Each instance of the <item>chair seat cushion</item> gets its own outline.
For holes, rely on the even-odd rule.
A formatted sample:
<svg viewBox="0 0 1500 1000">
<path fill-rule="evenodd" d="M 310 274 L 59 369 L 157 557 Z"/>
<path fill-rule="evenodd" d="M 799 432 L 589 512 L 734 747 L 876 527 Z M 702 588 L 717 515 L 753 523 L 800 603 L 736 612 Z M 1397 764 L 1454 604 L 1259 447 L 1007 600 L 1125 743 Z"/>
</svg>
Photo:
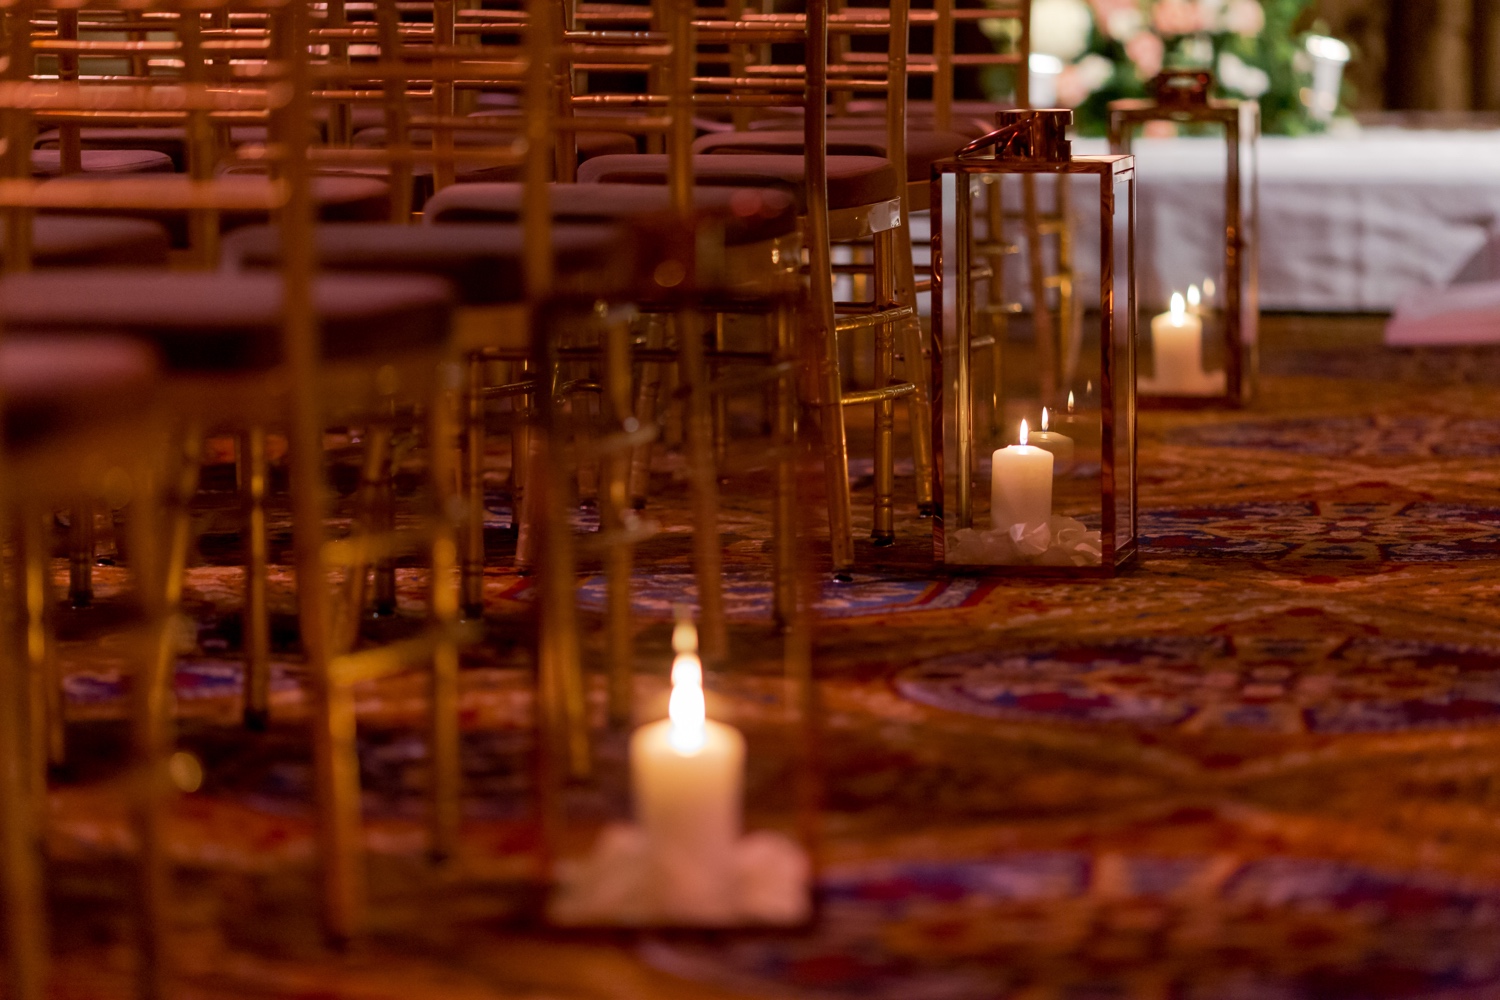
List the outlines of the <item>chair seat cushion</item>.
<svg viewBox="0 0 1500 1000">
<path fill-rule="evenodd" d="M 460 147 L 508 147 L 522 135 L 523 125 L 513 112 L 492 111 L 476 113 L 475 118 L 493 118 L 497 127 L 493 129 L 454 131 L 454 145 Z M 633 153 L 638 150 L 634 137 L 626 133 L 586 131 L 577 133 L 578 154 L 580 162 L 599 155 Z M 365 148 L 383 148 L 387 146 L 387 129 L 383 127 L 361 129 L 354 137 L 353 145 Z M 426 147 L 432 143 L 432 131 L 422 128 L 414 128 L 410 130 L 410 141 L 415 145 Z M 512 171 L 519 177 L 520 168 L 515 166 Z M 463 173 L 464 164 L 458 164 L 459 173 Z M 512 127 L 503 127 L 508 121 Z"/>
<path fill-rule="evenodd" d="M 796 201 L 783 191 L 769 188 L 695 187 L 693 194 L 695 211 L 711 219 L 723 221 L 726 246 L 739 246 L 789 235 L 797 230 Z M 670 193 L 664 186 L 637 184 L 552 184 L 550 201 L 554 222 L 573 224 L 621 223 L 634 218 L 659 217 L 670 211 Z M 452 185 L 433 197 L 426 206 L 423 220 L 428 223 L 452 223 L 519 222 L 526 189 L 520 184 Z"/>
<path fill-rule="evenodd" d="M 377 178 L 360 176 L 320 176 L 312 179 L 312 195 L 321 221 L 379 222 L 390 219 L 390 188 L 386 182 Z M 170 208 L 108 209 L 109 214 L 154 221 L 165 228 L 174 247 L 188 247 L 188 219 L 186 211 Z M 266 211 L 236 209 L 220 213 L 220 230 L 227 232 L 245 225 L 264 223 L 269 219 Z M 270 179 L 262 174 L 248 173 L 219 178 L 223 184 L 239 186 L 239 190 L 252 196 L 260 188 L 269 196 Z M 160 182 L 166 188 L 189 183 L 184 175 L 152 176 L 150 183 Z M 59 215 L 93 215 L 101 211 L 92 209 L 56 210 Z M 82 175 L 71 175 L 50 180 L 44 184 L 61 184 L 76 183 Z"/>
<path fill-rule="evenodd" d="M 87 428 L 99 421 L 116 420 L 142 411 L 149 405 L 156 386 L 157 362 L 150 346 L 125 337 L 89 335 L 60 337 L 9 335 L 0 344 L 0 397 L 3 401 L 3 435 L 6 448 L 14 453 L 46 445 L 57 433 Z"/>
<path fill-rule="evenodd" d="M 761 130 L 752 132 L 722 133 L 700 137 L 694 144 L 694 152 L 709 154 L 768 154 L 801 155 L 804 147 L 802 130 Z M 933 163 L 951 156 L 970 140 L 959 132 L 909 129 L 906 138 L 907 177 L 909 181 L 927 180 Z M 884 157 L 888 155 L 888 138 L 884 129 L 866 128 L 859 129 L 828 129 L 827 146 L 830 155 L 840 155 Z"/>
<path fill-rule="evenodd" d="M 144 150 L 162 153 L 170 158 L 176 171 L 187 170 L 188 149 L 187 130 L 182 126 L 97 126 L 80 128 L 80 145 L 87 150 Z M 230 140 L 232 144 L 263 143 L 268 139 L 268 129 L 261 125 L 240 125 L 230 127 Z M 59 142 L 59 130 L 53 129 L 39 133 L 34 144 L 37 149 L 55 148 Z"/>
<path fill-rule="evenodd" d="M 174 168 L 171 158 L 166 154 L 150 150 L 120 150 L 86 149 L 80 153 L 80 165 L 82 173 L 91 175 L 110 174 L 172 173 Z M 47 149 L 34 149 L 31 154 L 32 173 L 34 177 L 54 177 L 62 174 L 61 151 L 55 148 Z"/>
<path fill-rule="evenodd" d="M 274 273 L 229 273 L 59 269 L 9 275 L 0 280 L 0 326 L 19 333 L 119 333 L 151 342 L 169 369 L 185 372 L 231 372 L 268 369 L 282 360 L 281 278 Z M 451 293 L 443 280 L 421 275 L 326 275 L 316 279 L 314 301 L 322 322 L 323 354 L 328 359 L 370 358 L 441 347 L 449 329 Z"/>
<path fill-rule="evenodd" d="M 524 297 L 524 260 L 522 228 L 513 224 L 490 224 L 455 227 L 417 227 L 391 224 L 335 223 L 317 226 L 316 239 L 321 265 L 333 271 L 427 274 L 447 279 L 461 304 L 475 306 L 521 302 Z M 621 232 L 610 225 L 560 226 L 551 233 L 556 273 L 561 281 L 590 276 L 590 287 L 601 291 L 617 283 L 610 274 L 621 261 Z M 222 246 L 225 269 L 273 267 L 280 259 L 279 231 L 269 226 L 247 227 L 227 236 Z"/>
<path fill-rule="evenodd" d="M 157 223 L 143 219 L 38 215 L 34 217 L 32 230 L 33 264 L 39 267 L 136 267 L 165 266 L 168 260 L 169 240 L 165 229 Z"/>
<path fill-rule="evenodd" d="M 964 99 L 951 102 L 950 129 L 970 139 L 986 134 L 995 128 L 996 115 L 999 111 L 1015 109 L 1012 103 Z M 885 109 L 884 101 L 852 100 L 841 114 L 828 117 L 829 130 L 879 128 L 883 124 Z M 936 108 L 931 100 L 913 100 L 908 102 L 908 129 L 935 129 Z M 771 109 L 767 116 L 750 123 L 751 130 L 786 129 L 801 118 L 801 108 Z"/>
<path fill-rule="evenodd" d="M 799 155 L 715 154 L 694 155 L 693 165 L 695 185 L 713 187 L 770 187 L 782 190 L 796 199 L 799 212 L 805 212 L 805 159 Z M 895 171 L 889 161 L 879 157 L 831 155 L 827 159 L 829 207 L 833 209 L 855 208 L 896 198 L 899 194 Z M 668 175 L 668 158 L 664 153 L 597 157 L 579 166 L 579 181 L 589 183 L 644 184 L 665 185 Z"/>
</svg>

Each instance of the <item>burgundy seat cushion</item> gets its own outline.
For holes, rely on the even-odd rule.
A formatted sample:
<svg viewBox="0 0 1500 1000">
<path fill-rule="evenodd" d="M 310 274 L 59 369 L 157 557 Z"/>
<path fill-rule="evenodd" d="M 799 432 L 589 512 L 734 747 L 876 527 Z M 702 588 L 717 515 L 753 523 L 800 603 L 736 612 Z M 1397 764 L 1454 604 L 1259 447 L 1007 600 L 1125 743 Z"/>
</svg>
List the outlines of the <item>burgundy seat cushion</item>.
<svg viewBox="0 0 1500 1000">
<path fill-rule="evenodd" d="M 950 129 L 971 139 L 986 134 L 995 128 L 996 112 L 1015 108 L 1012 103 L 962 99 L 952 101 Z M 861 100 L 850 102 L 844 112 L 829 118 L 829 130 L 880 127 L 885 115 L 884 101 Z M 908 129 L 935 129 L 936 108 L 931 100 L 913 100 L 908 103 Z M 768 109 L 767 116 L 750 123 L 751 130 L 790 128 L 789 119 L 801 120 L 801 108 Z"/>
<path fill-rule="evenodd" d="M 166 266 L 170 242 L 166 232 L 159 224 L 147 220 L 124 218 L 38 215 L 34 217 L 32 230 L 33 264 L 39 267 L 137 267 Z"/>
<path fill-rule="evenodd" d="M 377 178 L 354 176 L 316 176 L 312 182 L 312 193 L 321 221 L 362 222 L 388 221 L 390 217 L 390 190 L 388 184 Z M 110 209 L 110 214 L 154 221 L 166 229 L 174 247 L 186 247 L 188 243 L 188 213 L 173 208 L 153 209 Z M 263 223 L 269 219 L 266 211 L 235 211 L 221 213 L 220 228 L 226 232 L 242 226 Z M 270 180 L 264 175 L 246 174 L 224 179 L 252 190 L 256 187 L 269 187 Z M 80 209 L 56 212 L 60 215 L 93 215 L 95 210 Z M 79 174 L 50 180 L 48 184 L 75 183 Z M 175 183 L 181 178 L 163 177 L 163 181 Z"/>
<path fill-rule="evenodd" d="M 83 173 L 92 175 L 109 174 L 172 173 L 174 168 L 171 158 L 166 154 L 150 150 L 106 150 L 84 149 L 80 155 L 80 166 Z M 31 154 L 31 168 L 34 177 L 53 177 L 61 175 L 61 150 L 54 148 L 44 149 L 34 149 Z"/>
<path fill-rule="evenodd" d="M 768 154 L 801 155 L 804 149 L 802 130 L 761 130 L 752 132 L 722 133 L 700 137 L 694 144 L 694 152 L 721 155 L 728 154 Z M 950 157 L 970 140 L 962 133 L 912 129 L 907 132 L 907 176 L 910 181 L 927 180 L 932 163 Z M 887 156 L 889 144 L 885 130 L 867 128 L 831 130 L 826 134 L 829 155 Z"/>
<path fill-rule="evenodd" d="M 694 183 L 701 186 L 770 187 L 782 190 L 796 198 L 799 212 L 805 212 L 805 161 L 801 155 L 725 154 L 694 155 L 693 161 Z M 831 209 L 853 208 L 896 198 L 898 194 L 895 170 L 886 159 L 866 156 L 829 156 L 827 160 L 829 203 Z M 638 154 L 629 156 L 606 156 L 593 159 L 579 166 L 580 182 L 630 184 L 665 184 L 668 174 L 668 157 L 664 154 Z"/>
<path fill-rule="evenodd" d="M 3 436 L 6 447 L 14 453 L 46 445 L 55 434 L 138 413 L 149 405 L 156 385 L 157 364 L 152 348 L 136 340 L 115 336 L 35 337 L 9 334 L 0 344 L 0 397 L 3 401 Z"/>
<path fill-rule="evenodd" d="M 520 106 L 520 100 L 517 94 L 507 91 L 491 91 L 478 93 L 475 100 L 475 107 L 484 110 L 508 109 L 513 111 Z"/>
<path fill-rule="evenodd" d="M 459 302 L 467 305 L 489 305 L 520 302 L 524 296 L 523 234 L 520 225 L 493 224 L 438 228 L 386 224 L 336 223 L 319 225 L 316 236 L 321 264 L 332 271 L 418 273 L 444 278 L 453 286 Z M 602 292 L 619 281 L 611 279 L 612 265 L 621 261 L 621 232 L 609 225 L 560 226 L 551 233 L 555 268 L 559 278 L 590 276 L 590 286 Z M 271 226 L 244 227 L 226 238 L 223 247 L 224 267 L 232 269 L 273 267 L 280 259 L 279 233 Z"/>
<path fill-rule="evenodd" d="M 109 127 L 80 128 L 81 148 L 101 150 L 147 150 L 165 154 L 172 160 L 175 171 L 187 170 L 187 141 L 186 128 L 181 126 Z M 230 141 L 235 144 L 266 142 L 268 129 L 260 125 L 241 125 L 230 128 Z M 39 149 L 55 148 L 59 141 L 59 131 L 55 129 L 39 133 L 34 146 Z"/>
<path fill-rule="evenodd" d="M 726 245 L 735 246 L 781 237 L 796 232 L 797 219 L 794 199 L 782 191 L 764 188 L 700 187 L 694 189 L 694 210 L 723 223 Z M 633 184 L 579 184 L 552 184 L 551 207 L 555 223 L 616 223 L 634 218 L 653 218 L 665 215 L 671 208 L 669 192 L 664 186 Z M 424 213 L 425 223 L 519 222 L 525 191 L 521 184 L 452 185 L 429 200 Z"/>
<path fill-rule="evenodd" d="M 281 277 L 268 273 L 217 273 L 138 270 L 56 270 L 12 274 L 0 280 L 0 323 L 8 332 L 66 334 L 112 332 L 143 339 L 157 348 L 166 367 L 179 371 L 216 372 L 263 370 L 281 360 Z M 324 356 L 331 359 L 376 357 L 442 345 L 449 330 L 451 292 L 443 280 L 421 275 L 330 275 L 317 278 L 314 301 L 321 318 Z"/>
<path fill-rule="evenodd" d="M 477 113 L 474 118 L 494 118 L 497 126 L 493 129 L 454 131 L 454 144 L 460 147 L 490 146 L 507 147 L 520 137 L 522 125 L 514 113 L 495 112 Z M 596 156 L 637 152 L 637 145 L 634 137 L 626 133 L 587 131 L 576 134 L 580 162 Z M 358 147 L 371 148 L 382 148 L 388 145 L 386 127 L 376 127 L 362 130 L 355 135 L 353 144 Z M 410 140 L 414 145 L 429 146 L 432 141 L 431 130 L 413 127 L 410 131 Z M 518 177 L 520 167 L 511 168 Z M 512 123 L 511 127 L 499 127 L 507 122 Z M 463 173 L 463 165 L 458 167 Z"/>
</svg>

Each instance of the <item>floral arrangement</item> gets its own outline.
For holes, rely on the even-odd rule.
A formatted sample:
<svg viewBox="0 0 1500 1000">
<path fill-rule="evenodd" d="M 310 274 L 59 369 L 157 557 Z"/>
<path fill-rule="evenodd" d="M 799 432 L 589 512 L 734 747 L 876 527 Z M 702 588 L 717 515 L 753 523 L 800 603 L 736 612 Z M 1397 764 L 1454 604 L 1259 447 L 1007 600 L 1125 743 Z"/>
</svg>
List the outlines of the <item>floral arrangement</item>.
<svg viewBox="0 0 1500 1000">
<path fill-rule="evenodd" d="M 1267 133 L 1301 134 L 1317 127 L 1300 99 L 1306 76 L 1298 24 L 1310 0 L 1034 0 L 1032 11 L 1032 52 L 1059 58 L 1064 66 L 1056 84 L 1058 104 L 1075 109 L 1075 120 L 1081 133 L 1103 135 L 1107 125 L 1107 103 L 1118 98 L 1147 96 L 1147 83 L 1164 68 L 1204 68 L 1215 72 L 1217 95 L 1259 100 L 1262 106 L 1263 128 Z"/>
</svg>

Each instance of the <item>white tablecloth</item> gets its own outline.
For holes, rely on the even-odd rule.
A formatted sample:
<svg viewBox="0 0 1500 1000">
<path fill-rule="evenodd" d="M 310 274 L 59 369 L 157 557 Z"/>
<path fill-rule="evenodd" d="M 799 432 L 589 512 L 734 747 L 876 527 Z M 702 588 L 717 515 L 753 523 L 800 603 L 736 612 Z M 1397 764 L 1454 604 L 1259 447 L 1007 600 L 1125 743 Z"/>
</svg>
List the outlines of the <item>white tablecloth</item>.
<svg viewBox="0 0 1500 1000">
<path fill-rule="evenodd" d="M 1371 129 L 1361 133 L 1300 138 L 1266 137 L 1260 141 L 1261 303 L 1266 310 L 1387 311 L 1408 291 L 1447 284 L 1486 255 L 1483 248 L 1492 237 L 1500 238 L 1500 132 L 1450 132 Z M 1138 140 L 1138 271 L 1143 305 L 1160 306 L 1171 292 L 1213 275 L 1221 262 L 1224 142 L 1210 139 Z M 1097 210 L 1091 218 L 1081 211 L 1078 232 L 1080 274 L 1085 290 L 1097 284 L 1096 268 L 1086 267 L 1091 255 L 1097 255 Z M 1086 140 L 1075 143 L 1075 152 L 1104 152 L 1103 142 Z"/>
</svg>

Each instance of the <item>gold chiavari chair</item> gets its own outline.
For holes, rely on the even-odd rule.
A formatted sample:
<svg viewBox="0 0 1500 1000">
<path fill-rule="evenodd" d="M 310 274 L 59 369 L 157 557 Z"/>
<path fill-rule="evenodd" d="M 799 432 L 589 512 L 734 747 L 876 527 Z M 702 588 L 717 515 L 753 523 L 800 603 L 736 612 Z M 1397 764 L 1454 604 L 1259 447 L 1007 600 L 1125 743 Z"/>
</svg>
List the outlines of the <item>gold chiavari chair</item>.
<svg viewBox="0 0 1500 1000">
<path fill-rule="evenodd" d="M 783 294 L 798 242 L 791 200 L 780 192 L 740 186 L 715 188 L 693 185 L 690 21 L 686 4 L 661 4 L 657 32 L 577 31 L 562 33 L 560 53 L 571 60 L 555 74 L 564 116 L 555 123 L 560 135 L 558 165 L 560 176 L 576 156 L 571 136 L 597 129 L 633 130 L 665 139 L 669 183 L 656 188 L 629 184 L 556 183 L 547 188 L 548 202 L 528 203 L 523 187 L 513 184 L 457 184 L 438 193 L 426 207 L 425 218 L 442 229 L 484 221 L 514 221 L 535 204 L 545 205 L 555 222 L 640 222 L 678 219 L 668 232 L 698 234 L 687 242 L 721 261 L 710 277 L 698 255 L 685 262 L 652 258 L 647 280 L 628 289 L 624 298 L 646 311 L 641 346 L 633 356 L 644 363 L 643 386 L 659 364 L 676 363 L 682 372 L 694 506 L 694 566 L 698 582 L 704 653 L 710 661 L 724 658 L 727 642 L 720 587 L 716 468 L 706 414 L 711 390 L 705 364 L 774 365 L 773 351 L 705 352 L 695 332 L 704 315 L 713 314 L 717 305 L 767 314 L 776 330 L 786 323 Z M 606 67 L 640 73 L 655 68 L 665 93 L 569 93 L 578 66 Z M 655 420 L 654 406 L 638 402 L 634 416 L 647 425 Z M 785 607 L 786 586 L 778 585 L 778 607 Z M 612 601 L 627 596 L 612 588 Z M 697 298 L 680 298 L 690 288 Z M 666 340 L 670 327 L 675 344 Z"/>
<path fill-rule="evenodd" d="M 211 111 L 259 103 L 271 113 L 275 173 L 250 185 L 236 177 L 181 178 L 173 184 L 78 181 L 34 183 L 13 176 L 0 191 L 7 212 L 7 249 L 14 272 L 0 280 L 0 320 L 7 328 L 60 338 L 98 330 L 113 330 L 151 344 L 163 357 L 179 472 L 170 477 L 160 603 L 169 618 L 178 598 L 189 537 L 186 512 L 202 433 L 228 428 L 288 428 L 300 638 L 311 683 L 314 762 L 324 924 L 332 938 L 346 939 L 359 931 L 364 909 L 353 683 L 422 662 L 432 668 L 433 848 L 441 854 L 457 841 L 458 773 L 455 547 L 449 523 L 453 389 L 445 363 L 450 325 L 449 291 L 442 281 L 423 276 L 319 276 L 312 242 L 314 202 L 306 142 L 312 74 L 309 4 L 274 3 L 253 8 L 267 23 L 268 58 L 254 62 L 235 88 L 181 80 L 125 87 L 34 85 L 28 81 L 25 21 L 30 3 L 6 10 L 12 43 L 4 96 L 12 110 L 6 134 L 14 141 L 30 134 L 34 109 L 154 107 L 169 99 L 187 112 L 189 132 L 203 127 Z M 164 207 L 186 213 L 270 212 L 279 220 L 287 252 L 275 274 L 157 273 L 138 270 L 58 270 L 23 274 L 31 208 L 135 209 Z M 363 534 L 327 540 L 322 437 L 326 419 L 388 427 L 393 410 L 414 404 L 428 431 L 431 514 L 410 538 Z M 416 544 L 430 554 L 430 628 L 393 645 L 355 648 L 353 627 L 370 554 Z M 159 995 L 166 979 L 163 916 L 170 869 L 161 840 L 162 784 L 153 778 L 139 811 L 147 994 Z M 170 646 L 159 643 L 135 687 L 151 706 L 149 731 L 140 739 L 141 773 L 160 776 L 170 739 Z M 180 36 L 186 69 L 200 59 L 201 8 L 161 4 Z M 335 601 L 328 579 L 342 569 L 345 602 Z M 382 434 L 373 434 L 366 464 L 379 464 Z M 225 2 L 214 13 L 235 11 Z"/>
<path fill-rule="evenodd" d="M 870 251 L 854 262 L 835 265 L 838 271 L 875 279 L 877 293 L 883 280 L 893 286 L 879 298 L 891 308 L 914 304 L 917 286 L 912 264 L 910 214 L 927 206 L 926 176 L 933 161 L 953 154 L 966 140 L 962 134 L 909 125 L 906 116 L 908 8 L 900 4 L 883 8 L 849 8 L 829 16 L 831 52 L 836 59 L 829 66 L 828 154 L 888 158 L 897 169 L 900 206 L 893 227 L 870 235 Z M 891 426 L 891 402 L 877 397 L 885 389 L 908 394 L 918 514 L 926 517 L 931 511 L 930 405 L 927 399 L 927 367 L 919 322 L 914 311 L 898 320 L 899 336 L 878 332 L 873 353 L 877 415 L 875 540 L 880 544 L 893 540 Z M 802 153 L 802 134 L 777 128 L 773 118 L 755 124 L 769 128 L 705 136 L 697 145 L 703 151 L 723 153 Z M 836 303 L 836 311 L 845 313 L 840 332 L 854 334 L 866 325 L 862 317 L 880 302 Z M 746 57 L 735 61 L 745 69 L 746 79 L 795 75 L 796 67 L 761 65 Z M 863 100 L 862 104 L 880 109 L 880 118 L 861 119 L 841 116 L 857 94 L 882 94 L 880 101 Z M 892 384 L 895 358 L 906 361 L 905 381 Z M 868 45 L 851 52 L 850 41 L 881 42 L 885 50 L 877 53 Z M 846 402 L 870 402 L 871 391 L 846 394 Z M 836 239 L 846 243 L 851 239 L 844 233 Z"/>
<path fill-rule="evenodd" d="M 700 153 L 693 158 L 694 183 L 701 186 L 775 186 L 794 195 L 804 222 L 804 241 L 811 258 L 809 307 L 804 313 L 804 332 L 821 344 L 818 363 L 806 376 L 810 396 L 816 398 L 828 472 L 833 572 L 847 575 L 854 559 L 843 405 L 871 401 L 878 407 L 877 434 L 887 440 L 885 413 L 894 399 L 914 392 L 914 383 L 879 386 L 863 394 L 845 394 L 838 358 L 838 329 L 888 328 L 915 314 L 912 306 L 884 300 L 864 314 L 835 321 L 830 253 L 832 238 L 855 238 L 898 228 L 901 214 L 899 172 L 893 161 L 877 157 L 839 156 L 829 159 L 824 113 L 828 91 L 826 6 L 812 5 L 806 18 L 771 17 L 733 22 L 698 22 L 697 39 L 704 44 L 805 44 L 808 70 L 805 78 L 694 78 L 696 107 L 724 109 L 736 105 L 818 108 L 817 113 L 804 114 L 803 154 L 736 156 Z M 608 183 L 660 184 L 667 178 L 667 161 L 649 157 L 597 157 L 580 167 L 581 180 Z M 891 477 L 877 473 L 876 541 L 889 540 Z M 877 444 L 877 464 L 886 472 L 888 449 Z M 882 270 L 895 266 L 896 255 L 885 256 Z"/>
<path fill-rule="evenodd" d="M 553 225 L 544 207 L 515 222 L 453 228 L 419 227 L 403 223 L 318 224 L 310 232 L 321 265 L 343 272 L 416 273 L 442 276 L 457 295 L 451 351 L 469 366 L 463 400 L 468 423 L 463 470 L 468 505 L 464 517 L 463 602 L 472 618 L 482 614 L 483 439 L 484 367 L 490 358 L 531 360 L 531 312 L 556 290 L 587 289 L 603 299 L 618 294 L 622 262 L 632 261 L 614 224 Z M 381 28 L 369 61 L 327 66 L 321 84 L 339 94 L 377 86 L 387 93 L 389 147 L 328 147 L 315 150 L 315 162 L 385 169 L 400 192 L 415 165 L 424 165 L 434 179 L 457 175 L 454 164 L 481 161 L 526 171 L 523 190 L 544 192 L 553 167 L 546 115 L 550 114 L 548 45 L 531 45 L 527 60 L 457 49 L 440 36 L 413 47 L 397 26 L 394 3 L 382 0 L 375 5 Z M 526 92 L 527 119 L 536 136 L 523 155 L 507 136 L 499 147 L 442 140 L 444 131 L 480 130 L 484 123 L 439 114 L 411 115 L 405 98 L 424 84 L 479 82 L 518 85 Z M 571 756 L 579 770 L 586 767 L 584 694 L 576 638 L 569 629 L 546 631 L 544 638 L 568 633 L 559 640 L 565 649 L 544 654 L 546 677 L 563 677 L 556 686 L 567 693 L 564 731 L 574 740 Z M 287 246 L 275 230 L 259 226 L 230 235 L 224 253 L 233 268 L 271 267 L 284 260 Z M 557 387 L 554 364 L 538 378 L 527 377 L 505 390 L 550 399 Z M 394 601 L 394 568 L 389 562 L 375 565 L 375 601 Z M 616 607 L 608 626 L 616 634 L 624 629 Z M 566 510 L 535 513 L 566 523 Z M 612 593 L 627 593 L 628 580 L 612 580 Z M 390 474 L 388 466 L 371 472 L 372 482 Z M 606 392 L 616 386 L 606 378 Z"/>
</svg>

